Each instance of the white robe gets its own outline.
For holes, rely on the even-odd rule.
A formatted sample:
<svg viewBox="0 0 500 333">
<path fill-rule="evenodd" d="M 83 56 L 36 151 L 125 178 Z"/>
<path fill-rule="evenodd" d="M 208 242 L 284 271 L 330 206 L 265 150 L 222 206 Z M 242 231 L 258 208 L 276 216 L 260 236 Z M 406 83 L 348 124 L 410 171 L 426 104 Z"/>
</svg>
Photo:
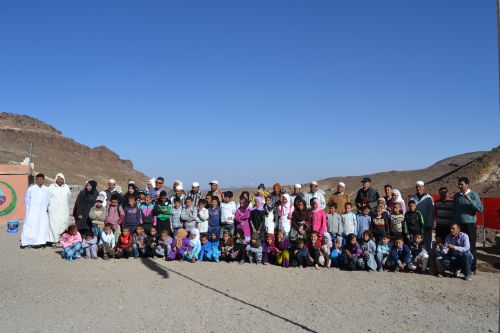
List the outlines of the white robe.
<svg viewBox="0 0 500 333">
<path fill-rule="evenodd" d="M 49 229 L 49 222 L 47 210 L 49 204 L 50 192 L 48 187 L 44 185 L 40 186 L 36 185 L 32 185 L 28 190 L 25 197 L 26 213 L 23 225 L 23 229 L 21 237 L 21 246 L 36 245 L 45 245 L 48 239 Z"/>
<path fill-rule="evenodd" d="M 50 195 L 48 211 L 49 215 L 49 234 L 48 241 L 54 243 L 60 242 L 59 241 L 60 236 L 69 225 L 69 216 L 71 193 L 69 186 L 64 183 L 61 187 L 55 183 L 49 186 Z"/>
</svg>

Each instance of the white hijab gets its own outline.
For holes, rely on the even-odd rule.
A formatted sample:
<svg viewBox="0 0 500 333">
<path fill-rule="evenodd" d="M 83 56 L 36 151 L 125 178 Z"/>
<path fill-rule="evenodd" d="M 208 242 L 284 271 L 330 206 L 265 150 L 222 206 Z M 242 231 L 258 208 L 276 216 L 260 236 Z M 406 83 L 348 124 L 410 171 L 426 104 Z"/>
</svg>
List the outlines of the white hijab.
<svg viewBox="0 0 500 333">
<path fill-rule="evenodd" d="M 201 244 L 200 239 L 200 233 L 198 229 L 197 228 L 193 228 L 191 231 L 191 235 L 195 234 L 197 238 L 193 239 L 190 238 L 190 246 L 194 247 L 195 246 L 198 244 Z"/>
</svg>

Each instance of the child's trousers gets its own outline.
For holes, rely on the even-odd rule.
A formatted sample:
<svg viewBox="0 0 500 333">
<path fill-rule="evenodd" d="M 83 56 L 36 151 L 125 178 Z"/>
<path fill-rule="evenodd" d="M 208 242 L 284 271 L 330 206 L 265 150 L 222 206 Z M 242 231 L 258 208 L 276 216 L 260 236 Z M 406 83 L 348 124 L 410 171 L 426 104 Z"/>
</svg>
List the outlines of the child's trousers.
<svg viewBox="0 0 500 333">
<path fill-rule="evenodd" d="M 248 251 L 248 256 L 250 264 L 251 263 L 255 262 L 260 264 L 262 261 L 262 253 L 260 252 L 256 252 Z"/>
<path fill-rule="evenodd" d="M 85 251 L 85 256 L 88 258 L 97 259 L 98 256 L 97 255 L 98 248 L 96 244 L 92 244 L 94 245 L 89 246 L 84 249 Z"/>
<path fill-rule="evenodd" d="M 427 270 L 429 258 L 429 255 L 424 251 L 417 255 L 416 260 L 416 265 L 421 267 L 422 272 L 426 272 Z"/>
<path fill-rule="evenodd" d="M 63 253 L 63 258 L 67 260 L 71 261 L 79 257 L 81 257 L 80 256 L 82 252 L 81 246 L 81 242 L 77 242 L 71 246 L 64 248 Z"/>
</svg>

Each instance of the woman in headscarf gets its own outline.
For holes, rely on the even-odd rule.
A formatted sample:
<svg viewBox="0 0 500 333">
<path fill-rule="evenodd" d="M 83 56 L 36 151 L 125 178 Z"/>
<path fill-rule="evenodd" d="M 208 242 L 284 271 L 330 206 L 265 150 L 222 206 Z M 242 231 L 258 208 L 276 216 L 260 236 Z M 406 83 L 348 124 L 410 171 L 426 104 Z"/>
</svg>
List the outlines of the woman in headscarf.
<svg viewBox="0 0 500 333">
<path fill-rule="evenodd" d="M 254 206 L 251 212 L 250 217 L 250 226 L 252 234 L 258 234 L 261 240 L 265 240 L 265 221 L 266 215 L 264 207 L 264 200 L 260 197 L 256 197 L 254 201 Z"/>
<path fill-rule="evenodd" d="M 50 196 L 48 209 L 49 217 L 49 236 L 47 244 L 50 246 L 54 243 L 59 242 L 60 235 L 65 231 L 69 224 L 69 217 L 71 194 L 69 186 L 65 184 L 65 176 L 61 173 L 57 173 L 54 183 L 49 186 Z"/>
<path fill-rule="evenodd" d="M 128 204 L 128 198 L 133 196 L 136 202 L 136 204 L 139 194 L 139 190 L 135 184 L 133 183 L 129 183 L 128 186 L 127 192 L 123 195 L 122 204 L 124 206 Z"/>
<path fill-rule="evenodd" d="M 316 231 L 319 235 L 323 235 L 324 233 L 327 229 L 326 214 L 321 207 L 320 199 L 314 198 L 311 203 L 310 222 L 310 226 L 312 227 L 312 231 Z"/>
<path fill-rule="evenodd" d="M 392 204 L 399 203 L 401 204 L 401 213 L 404 214 L 406 213 L 406 206 L 404 200 L 402 199 L 400 191 L 397 189 L 393 189 L 392 194 Z M 394 207 L 390 207 L 392 211 L 392 209 Z"/>
<path fill-rule="evenodd" d="M 292 214 L 292 221 L 290 233 L 290 240 L 294 242 L 299 238 L 305 239 L 309 228 L 308 221 L 309 223 L 309 214 L 306 208 L 306 203 L 304 199 L 300 198 L 295 198 L 295 208 Z"/>
<path fill-rule="evenodd" d="M 91 209 L 95 204 L 98 195 L 97 186 L 97 182 L 93 180 L 89 180 L 86 184 L 85 188 L 79 193 L 74 206 L 73 214 L 77 227 L 80 232 L 88 230 L 92 230 L 92 224 L 89 218 L 89 213 Z"/>
</svg>

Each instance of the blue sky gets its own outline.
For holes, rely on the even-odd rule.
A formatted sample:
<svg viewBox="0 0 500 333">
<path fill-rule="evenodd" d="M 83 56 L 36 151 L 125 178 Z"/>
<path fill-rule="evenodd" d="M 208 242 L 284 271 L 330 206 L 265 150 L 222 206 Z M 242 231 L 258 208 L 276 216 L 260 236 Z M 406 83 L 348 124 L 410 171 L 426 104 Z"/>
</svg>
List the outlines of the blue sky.
<svg viewBox="0 0 500 333">
<path fill-rule="evenodd" d="M 500 143 L 496 21 L 495 1 L 279 1 L 0 1 L 0 111 L 31 115 L 51 124 L 79 142 L 91 146 L 105 145 L 133 162 L 136 168 L 151 176 L 164 175 L 170 183 L 173 178 L 204 182 L 217 177 L 225 186 L 278 182 L 286 183 L 305 182 L 330 176 L 362 174 L 387 170 L 421 168 L 447 156 L 478 150 L 488 150 Z"/>
</svg>

